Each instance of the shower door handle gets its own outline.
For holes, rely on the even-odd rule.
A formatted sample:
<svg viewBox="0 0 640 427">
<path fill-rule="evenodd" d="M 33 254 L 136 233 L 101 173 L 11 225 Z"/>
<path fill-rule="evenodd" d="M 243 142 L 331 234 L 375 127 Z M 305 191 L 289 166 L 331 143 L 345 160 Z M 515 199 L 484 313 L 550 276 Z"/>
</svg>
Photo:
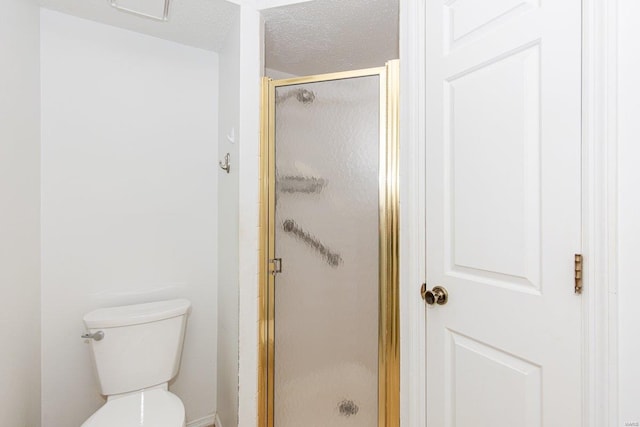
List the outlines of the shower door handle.
<svg viewBox="0 0 640 427">
<path fill-rule="evenodd" d="M 448 301 L 448 291 L 444 287 L 440 286 L 436 286 L 431 290 L 427 290 L 426 285 L 427 284 L 423 284 L 421 288 L 421 295 L 422 297 L 428 305 L 445 305 Z"/>
</svg>

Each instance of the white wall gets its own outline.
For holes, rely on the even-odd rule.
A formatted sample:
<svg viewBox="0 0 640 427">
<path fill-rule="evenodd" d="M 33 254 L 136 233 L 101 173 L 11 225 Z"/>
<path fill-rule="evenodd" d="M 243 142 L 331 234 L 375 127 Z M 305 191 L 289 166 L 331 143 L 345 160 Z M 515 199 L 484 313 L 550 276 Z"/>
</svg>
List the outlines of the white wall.
<svg viewBox="0 0 640 427">
<path fill-rule="evenodd" d="M 217 400 L 218 416 L 223 427 L 234 427 L 238 426 L 238 405 L 239 291 L 238 275 L 239 263 L 239 231 L 238 227 L 239 209 L 239 175 L 238 148 L 241 137 L 238 130 L 239 118 L 240 31 L 238 15 L 235 25 L 231 30 L 223 48 L 220 52 L 220 80 L 219 137 L 218 158 L 223 159 L 228 152 L 231 157 L 231 167 L 229 175 L 219 168 L 218 216 L 219 220 L 218 229 L 219 262 L 218 281 L 219 285 L 218 302 L 218 321 Z"/>
<path fill-rule="evenodd" d="M 77 427 L 102 404 L 87 345 L 81 339 L 83 315 L 94 308 L 186 296 L 194 307 L 189 318 L 181 370 L 171 388 L 185 403 L 188 421 L 206 416 L 216 411 L 217 257 L 218 58 L 216 54 L 45 10 L 41 14 L 42 90 L 42 417 L 45 427 Z"/>
<path fill-rule="evenodd" d="M 640 53 L 637 46 L 640 39 L 640 28 L 637 23 L 640 16 L 640 3 L 636 0 L 619 0 L 619 64 L 618 87 L 619 183 L 619 328 L 619 394 L 620 404 L 619 425 L 624 426 L 626 422 L 640 422 L 640 366 L 638 362 L 640 355 L 640 311 L 637 306 L 640 299 L 640 271 L 637 266 L 640 255 L 640 169 L 637 164 L 640 159 Z"/>
<path fill-rule="evenodd" d="M 39 8 L 36 0 L 3 0 L 0 12 L 0 423 L 4 426 L 29 427 L 39 426 L 40 397 L 39 388 L 40 360 L 39 338 L 40 280 L 40 199 L 39 70 Z"/>
</svg>

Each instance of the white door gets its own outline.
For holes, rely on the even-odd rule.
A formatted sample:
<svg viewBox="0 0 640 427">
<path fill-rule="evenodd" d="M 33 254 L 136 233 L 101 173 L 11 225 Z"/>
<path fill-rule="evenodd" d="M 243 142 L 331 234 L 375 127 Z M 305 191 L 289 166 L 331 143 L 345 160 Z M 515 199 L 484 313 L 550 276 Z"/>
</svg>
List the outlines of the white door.
<svg viewBox="0 0 640 427">
<path fill-rule="evenodd" d="M 427 307 L 427 427 L 568 427 L 581 425 L 581 296 L 574 294 L 574 254 L 580 252 L 581 56 L 581 0 L 427 0 L 426 187 L 427 287 L 443 286 L 448 292 L 448 304 Z"/>
</svg>

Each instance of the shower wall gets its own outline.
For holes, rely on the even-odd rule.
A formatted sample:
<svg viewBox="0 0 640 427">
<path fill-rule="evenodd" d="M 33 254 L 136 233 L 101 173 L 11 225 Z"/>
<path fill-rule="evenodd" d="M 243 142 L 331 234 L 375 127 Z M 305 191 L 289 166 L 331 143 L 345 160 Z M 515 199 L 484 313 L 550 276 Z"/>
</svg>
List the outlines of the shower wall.
<svg viewBox="0 0 640 427">
<path fill-rule="evenodd" d="M 379 77 L 375 76 L 276 88 L 276 118 L 276 256 L 282 258 L 283 272 L 275 277 L 275 423 L 276 427 L 356 426 L 369 427 L 377 424 L 378 338 L 378 236 Z"/>
</svg>

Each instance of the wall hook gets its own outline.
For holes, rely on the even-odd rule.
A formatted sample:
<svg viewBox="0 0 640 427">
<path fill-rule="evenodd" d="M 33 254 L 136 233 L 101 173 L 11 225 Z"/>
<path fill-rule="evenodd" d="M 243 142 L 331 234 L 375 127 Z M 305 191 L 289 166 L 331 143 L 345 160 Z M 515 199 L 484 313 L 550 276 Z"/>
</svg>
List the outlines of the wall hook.
<svg viewBox="0 0 640 427">
<path fill-rule="evenodd" d="M 230 173 L 230 153 L 227 153 L 224 158 L 224 163 L 221 161 L 219 161 L 219 165 L 222 170 L 226 171 L 227 175 L 228 174 Z"/>
<path fill-rule="evenodd" d="M 231 130 L 229 134 L 226 137 L 229 142 L 233 144 L 234 142 L 235 144 L 235 138 L 236 140 L 235 133 L 235 128 L 231 128 Z"/>
</svg>

